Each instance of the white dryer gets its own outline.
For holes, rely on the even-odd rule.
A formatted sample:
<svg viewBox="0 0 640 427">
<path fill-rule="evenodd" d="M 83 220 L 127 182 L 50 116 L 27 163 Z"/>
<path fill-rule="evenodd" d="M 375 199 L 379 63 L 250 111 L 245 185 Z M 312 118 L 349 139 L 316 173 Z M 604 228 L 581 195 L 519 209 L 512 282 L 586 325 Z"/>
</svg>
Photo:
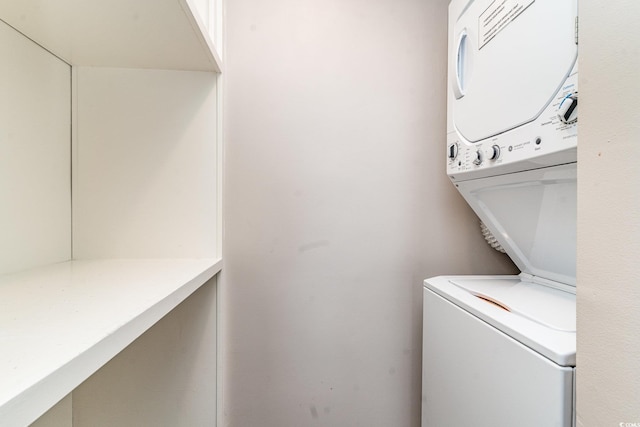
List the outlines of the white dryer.
<svg viewBox="0 0 640 427">
<path fill-rule="evenodd" d="M 481 427 L 569 427 L 574 423 L 576 240 L 576 169 L 578 94 L 577 89 L 577 0 L 452 0 L 449 9 L 449 48 L 447 172 L 451 180 L 522 273 L 516 276 L 441 276 L 425 280 L 423 340 L 423 427 L 439 427 L 469 425 Z"/>
</svg>

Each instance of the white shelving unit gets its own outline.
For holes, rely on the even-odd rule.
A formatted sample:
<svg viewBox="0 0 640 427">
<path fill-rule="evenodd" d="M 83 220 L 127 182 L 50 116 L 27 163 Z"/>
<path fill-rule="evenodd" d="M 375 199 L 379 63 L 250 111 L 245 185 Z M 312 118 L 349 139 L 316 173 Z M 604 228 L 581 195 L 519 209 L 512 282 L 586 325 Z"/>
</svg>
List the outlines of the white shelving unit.
<svg viewBox="0 0 640 427">
<path fill-rule="evenodd" d="M 219 26 L 210 21 L 212 12 L 218 5 L 207 0 L 112 0 L 108 1 L 90 0 L 59 0 L 55 2 L 43 2 L 39 0 L 9 0 L 0 3 L 0 19 L 7 23 L 68 63 L 77 66 L 164 69 L 220 72 L 223 66 L 212 37 Z M 200 10 L 208 15 L 200 16 Z"/>
<path fill-rule="evenodd" d="M 199 260 L 100 260 L 64 262 L 0 277 L 0 322 L 2 326 L 0 362 L 2 381 L 0 388 L 0 418 L 3 426 L 27 424 L 33 420 L 33 414 L 41 414 L 61 399 L 185 299 L 220 270 L 221 261 L 203 259 Z"/>
<path fill-rule="evenodd" d="M 0 426 L 28 426 L 67 395 L 52 425 L 108 425 L 128 411 L 109 406 L 110 420 L 101 419 L 100 403 L 82 390 L 94 387 L 111 391 L 110 375 L 92 375 L 110 361 L 126 356 L 124 349 L 158 322 L 190 322 L 185 315 L 174 321 L 169 314 L 206 283 L 214 287 L 221 264 L 221 88 L 222 54 L 215 48 L 221 44 L 222 0 L 63 0 L 52 2 L 13 0 L 0 3 L 0 92 L 5 103 L 0 108 L 0 137 L 2 176 L 0 202 L 11 209 L 0 210 L 0 224 L 10 232 L 0 246 Z M 182 419 L 189 425 L 189 418 L 215 420 L 216 397 L 209 386 L 200 394 L 197 383 L 191 391 L 203 397 L 187 405 Z M 193 335 L 177 351 L 197 358 L 200 347 L 210 349 L 200 356 L 209 358 L 216 344 L 216 334 Z M 160 377 L 173 369 L 156 349 L 173 345 L 165 336 L 148 351 L 141 343 L 136 351 L 155 361 L 153 375 Z M 140 407 L 168 407 L 176 393 L 158 390 L 138 395 Z M 216 383 L 216 360 L 196 365 L 203 382 Z M 210 301 L 195 306 L 203 319 L 216 311 L 215 290 Z M 128 360 L 116 366 L 118 376 L 134 378 L 137 367 Z M 78 393 L 83 407 L 75 408 L 74 393 Z M 148 419 L 162 419 L 162 410 Z M 49 425 L 45 416 L 37 424 Z M 89 380 L 92 386 L 77 387 Z M 175 329 L 191 326 L 180 323 Z"/>
</svg>

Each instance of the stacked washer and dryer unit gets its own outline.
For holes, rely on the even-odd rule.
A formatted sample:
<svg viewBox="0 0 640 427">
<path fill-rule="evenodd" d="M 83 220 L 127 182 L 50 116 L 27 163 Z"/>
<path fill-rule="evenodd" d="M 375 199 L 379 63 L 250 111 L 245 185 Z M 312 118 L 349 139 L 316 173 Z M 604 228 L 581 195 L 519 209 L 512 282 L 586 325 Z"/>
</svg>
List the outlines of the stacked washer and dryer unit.
<svg viewBox="0 0 640 427">
<path fill-rule="evenodd" d="M 439 276 L 424 281 L 423 384 L 422 427 L 472 426 L 479 427 L 568 427 L 574 425 L 576 330 L 575 299 L 576 273 L 576 170 L 577 138 L 577 0 L 452 0 L 449 9 L 449 47 L 447 172 L 453 183 L 522 273 L 511 276 Z"/>
</svg>

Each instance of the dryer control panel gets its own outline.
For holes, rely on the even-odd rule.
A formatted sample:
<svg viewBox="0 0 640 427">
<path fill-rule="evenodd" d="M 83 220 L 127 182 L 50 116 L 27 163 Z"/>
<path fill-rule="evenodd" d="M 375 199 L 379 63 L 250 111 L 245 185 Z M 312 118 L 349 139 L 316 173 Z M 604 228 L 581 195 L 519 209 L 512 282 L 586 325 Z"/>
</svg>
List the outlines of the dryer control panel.
<svg viewBox="0 0 640 427">
<path fill-rule="evenodd" d="M 531 122 L 478 142 L 467 142 L 456 129 L 447 135 L 447 172 L 452 180 L 457 181 L 510 172 L 576 161 L 577 145 L 578 100 L 578 72 L 576 63 L 571 73 L 555 96 L 539 116 Z"/>
</svg>

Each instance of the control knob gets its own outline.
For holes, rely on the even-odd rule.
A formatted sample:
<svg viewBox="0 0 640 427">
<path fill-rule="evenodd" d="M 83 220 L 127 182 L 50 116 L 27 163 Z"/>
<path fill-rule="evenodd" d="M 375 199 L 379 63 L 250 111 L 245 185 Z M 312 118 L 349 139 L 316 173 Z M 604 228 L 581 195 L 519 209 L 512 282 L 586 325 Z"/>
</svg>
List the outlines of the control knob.
<svg viewBox="0 0 640 427">
<path fill-rule="evenodd" d="M 496 161 L 495 160 L 499 159 L 501 153 L 500 152 L 500 147 L 497 145 L 493 145 L 488 151 L 487 159 Z"/>
<path fill-rule="evenodd" d="M 456 143 L 452 144 L 448 147 L 447 155 L 450 160 L 454 160 L 457 157 L 458 153 L 458 144 Z"/>
<path fill-rule="evenodd" d="M 576 122 L 578 118 L 578 97 L 577 92 L 568 95 L 562 100 L 558 108 L 558 116 L 561 121 L 566 124 L 571 124 Z"/>
<path fill-rule="evenodd" d="M 477 150 L 476 153 L 476 157 L 473 161 L 473 163 L 476 165 L 481 165 L 484 159 L 484 155 L 482 151 L 483 150 Z"/>
<path fill-rule="evenodd" d="M 481 165 L 485 159 L 495 161 L 500 157 L 500 148 L 498 145 L 494 145 L 489 148 L 485 150 L 481 149 L 476 151 L 476 156 L 473 162 L 476 165 Z"/>
</svg>

